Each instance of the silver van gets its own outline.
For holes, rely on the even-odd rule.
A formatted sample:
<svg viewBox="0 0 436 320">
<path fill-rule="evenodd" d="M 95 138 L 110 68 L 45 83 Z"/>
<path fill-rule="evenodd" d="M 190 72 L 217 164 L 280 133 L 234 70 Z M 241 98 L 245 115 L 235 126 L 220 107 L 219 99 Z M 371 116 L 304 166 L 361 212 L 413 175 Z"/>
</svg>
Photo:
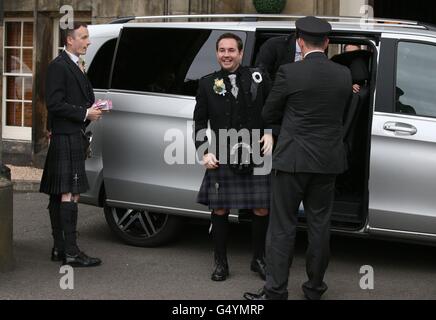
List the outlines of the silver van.
<svg viewBox="0 0 436 320">
<path fill-rule="evenodd" d="M 209 209 L 196 203 L 196 197 L 205 169 L 193 160 L 195 149 L 192 137 L 192 119 L 198 80 L 219 68 L 215 56 L 215 41 L 224 32 L 234 32 L 244 40 L 244 65 L 252 65 L 263 42 L 271 37 L 289 35 L 294 29 L 298 16 L 234 15 L 184 16 L 140 17 L 117 21 L 111 24 L 90 26 L 91 45 L 85 58 L 89 67 L 87 71 L 97 98 L 113 100 L 113 110 L 87 129 L 93 132 L 92 157 L 85 162 L 91 189 L 80 198 L 83 203 L 102 207 L 109 227 L 122 240 L 131 245 L 146 246 L 162 245 L 176 235 L 186 217 L 209 219 Z M 338 177 L 332 219 L 332 232 L 359 236 L 378 237 L 436 244 L 436 28 L 409 21 L 328 17 L 320 17 L 328 20 L 333 26 L 328 54 L 331 59 L 350 68 L 354 82 L 360 84 L 362 90 L 353 96 L 344 118 L 345 131 L 344 140 L 348 150 L 349 170 Z M 172 163 L 164 160 L 176 139 L 183 147 Z M 235 222 L 250 218 L 250 212 L 231 212 L 230 219 Z M 360 49 L 354 52 L 343 52 L 347 44 L 359 45 Z M 304 208 L 301 208 L 299 218 L 303 229 L 305 224 Z"/>
</svg>

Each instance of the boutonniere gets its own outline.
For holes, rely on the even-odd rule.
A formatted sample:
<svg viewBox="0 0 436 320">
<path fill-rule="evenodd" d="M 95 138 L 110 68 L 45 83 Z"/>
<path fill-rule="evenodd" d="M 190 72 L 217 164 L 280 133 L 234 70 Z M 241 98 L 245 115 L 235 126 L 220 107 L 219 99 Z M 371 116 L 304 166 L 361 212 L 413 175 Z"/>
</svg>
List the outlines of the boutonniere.
<svg viewBox="0 0 436 320">
<path fill-rule="evenodd" d="M 84 73 L 86 69 L 86 64 L 85 60 L 81 57 L 79 57 L 79 61 L 78 62 L 80 68 Z"/>
<path fill-rule="evenodd" d="M 214 84 L 213 89 L 216 94 L 224 96 L 225 95 L 227 91 L 226 92 L 226 87 L 223 79 L 218 79 L 218 78 L 214 80 Z"/>
<path fill-rule="evenodd" d="M 259 83 L 260 84 L 263 80 L 261 73 L 257 71 L 256 71 L 252 73 L 252 79 L 251 86 L 250 90 L 252 98 L 252 101 L 255 101 L 257 97 Z"/>
<path fill-rule="evenodd" d="M 254 82 L 258 84 L 262 82 L 263 80 L 262 76 L 260 72 L 253 72 L 252 74 L 252 78 Z"/>
</svg>

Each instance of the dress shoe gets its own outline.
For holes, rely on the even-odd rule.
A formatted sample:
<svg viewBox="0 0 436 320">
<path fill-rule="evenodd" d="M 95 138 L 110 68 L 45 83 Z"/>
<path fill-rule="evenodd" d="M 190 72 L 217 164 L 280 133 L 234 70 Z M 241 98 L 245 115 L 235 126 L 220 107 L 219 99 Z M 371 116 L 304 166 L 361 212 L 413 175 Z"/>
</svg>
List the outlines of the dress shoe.
<svg viewBox="0 0 436 320">
<path fill-rule="evenodd" d="M 270 300 L 267 296 L 265 291 L 262 289 L 257 293 L 252 293 L 248 292 L 244 293 L 243 297 L 247 300 Z"/>
<path fill-rule="evenodd" d="M 326 283 L 322 282 L 323 283 L 319 286 L 313 286 L 309 283 L 311 282 L 307 282 L 302 285 L 303 294 L 304 293 L 305 300 L 320 300 L 323 294 L 327 291 L 328 287 Z"/>
<path fill-rule="evenodd" d="M 80 251 L 77 255 L 73 255 L 65 254 L 65 258 L 63 262 L 63 265 L 68 265 L 72 267 L 91 267 L 100 265 L 102 261 L 98 258 L 93 258 L 88 256 L 84 253 Z"/>
<path fill-rule="evenodd" d="M 51 257 L 51 261 L 63 261 L 65 258 L 65 252 L 58 249 L 54 247 L 52 248 Z"/>
<path fill-rule="evenodd" d="M 214 281 L 222 281 L 226 280 L 229 275 L 229 270 L 227 260 L 224 258 L 215 258 L 215 268 L 210 278 Z"/>
<path fill-rule="evenodd" d="M 251 271 L 258 273 L 262 280 L 266 281 L 266 265 L 263 258 L 256 258 L 251 261 Z"/>
</svg>

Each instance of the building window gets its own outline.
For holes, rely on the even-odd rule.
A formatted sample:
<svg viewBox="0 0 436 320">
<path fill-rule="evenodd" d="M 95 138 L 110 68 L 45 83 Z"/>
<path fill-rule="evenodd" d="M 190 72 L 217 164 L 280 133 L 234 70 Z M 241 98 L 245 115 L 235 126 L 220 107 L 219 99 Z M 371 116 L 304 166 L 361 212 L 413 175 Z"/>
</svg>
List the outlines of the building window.
<svg viewBox="0 0 436 320">
<path fill-rule="evenodd" d="M 4 27 L 3 78 L 3 138 L 29 140 L 31 140 L 32 114 L 32 84 L 33 62 L 33 21 L 23 20 L 5 20 Z"/>
</svg>

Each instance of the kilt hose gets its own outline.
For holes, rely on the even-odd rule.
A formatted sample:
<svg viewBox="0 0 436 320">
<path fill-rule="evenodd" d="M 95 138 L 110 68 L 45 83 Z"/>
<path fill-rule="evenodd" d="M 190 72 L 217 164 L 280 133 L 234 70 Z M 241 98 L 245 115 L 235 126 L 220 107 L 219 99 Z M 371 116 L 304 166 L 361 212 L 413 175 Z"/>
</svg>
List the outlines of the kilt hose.
<svg viewBox="0 0 436 320">
<path fill-rule="evenodd" d="M 85 158 L 81 133 L 80 132 L 68 135 L 52 135 L 47 155 L 39 191 L 48 194 L 67 194 L 65 193 L 80 194 L 86 192 L 89 188 L 85 170 Z"/>
<path fill-rule="evenodd" d="M 197 198 L 197 202 L 206 205 L 211 209 L 251 209 L 264 208 L 269 209 L 270 205 L 270 174 L 266 175 L 242 175 L 234 173 L 228 165 L 220 165 L 218 169 L 212 170 L 206 170 Z"/>
</svg>

